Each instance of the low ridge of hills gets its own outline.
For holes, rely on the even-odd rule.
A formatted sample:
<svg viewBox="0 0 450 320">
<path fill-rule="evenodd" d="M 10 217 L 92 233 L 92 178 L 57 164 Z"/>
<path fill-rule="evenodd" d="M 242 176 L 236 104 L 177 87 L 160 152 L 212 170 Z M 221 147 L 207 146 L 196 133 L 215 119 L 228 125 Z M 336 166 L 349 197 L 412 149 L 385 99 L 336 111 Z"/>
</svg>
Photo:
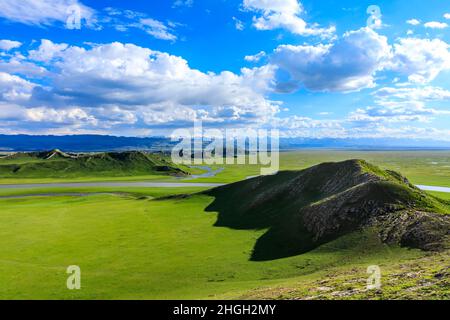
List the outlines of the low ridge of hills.
<svg viewBox="0 0 450 320">
<path fill-rule="evenodd" d="M 258 239 L 253 250 L 252 259 L 257 261 L 277 259 L 305 253 L 323 244 L 334 240 L 344 235 L 361 230 L 369 230 L 377 233 L 383 242 L 425 250 L 443 250 L 448 244 L 450 232 L 450 202 L 438 199 L 416 188 L 406 178 L 395 172 L 382 170 L 362 160 L 350 160 L 337 163 L 325 163 L 300 171 L 284 171 L 272 176 L 263 176 L 212 189 L 205 193 L 215 198 L 206 210 L 219 213 L 216 226 L 238 229 L 268 229 L 266 233 Z"/>
<path fill-rule="evenodd" d="M 51 151 L 20 153 L 16 153 L 0 158 L 0 177 L 7 178 L 53 178 L 68 177 L 91 176 L 126 176 L 149 175 L 155 174 L 164 175 L 177 175 L 181 176 L 190 174 L 182 168 L 176 165 L 168 157 L 161 154 L 153 154 L 136 151 L 124 152 L 112 152 L 84 154 L 67 153 L 56 149 Z"/>
</svg>

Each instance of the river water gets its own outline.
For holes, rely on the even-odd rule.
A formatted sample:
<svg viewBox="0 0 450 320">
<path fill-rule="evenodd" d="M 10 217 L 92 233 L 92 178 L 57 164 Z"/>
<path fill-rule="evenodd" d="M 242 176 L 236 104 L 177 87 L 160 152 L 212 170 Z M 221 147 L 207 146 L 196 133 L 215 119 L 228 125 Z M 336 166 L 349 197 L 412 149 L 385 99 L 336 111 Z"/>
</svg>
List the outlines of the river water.
<svg viewBox="0 0 450 320">
<path fill-rule="evenodd" d="M 25 184 L 0 184 L 0 189 L 17 189 L 40 188 L 66 188 L 89 187 L 131 187 L 154 188 L 172 188 L 195 187 L 199 187 L 212 188 L 224 185 L 220 183 L 182 182 L 88 182 L 72 183 L 47 183 Z M 182 178 L 182 180 L 191 180 L 201 178 L 206 178 L 213 177 L 222 172 L 225 168 L 221 168 L 214 170 L 207 166 L 193 166 L 191 167 L 207 171 L 206 173 L 191 176 L 186 178 Z M 433 186 L 417 185 L 418 188 L 425 191 L 432 191 L 450 193 L 450 187 L 445 187 Z M 256 178 L 252 176 L 246 179 Z"/>
</svg>

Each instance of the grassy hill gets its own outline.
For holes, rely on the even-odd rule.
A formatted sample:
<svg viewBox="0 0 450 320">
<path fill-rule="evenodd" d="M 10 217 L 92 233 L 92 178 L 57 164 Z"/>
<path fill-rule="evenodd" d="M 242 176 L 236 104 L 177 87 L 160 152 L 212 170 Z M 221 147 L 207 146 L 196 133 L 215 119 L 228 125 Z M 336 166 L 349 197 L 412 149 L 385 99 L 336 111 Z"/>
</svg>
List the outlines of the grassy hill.
<svg viewBox="0 0 450 320">
<path fill-rule="evenodd" d="M 285 171 L 272 176 L 260 177 L 231 184 L 208 191 L 207 194 L 216 198 L 206 210 L 220 213 L 215 226 L 244 230 L 249 229 L 269 229 L 266 233 L 258 239 L 253 250 L 252 260 L 268 260 L 292 256 L 304 253 L 342 236 L 366 227 L 376 228 L 384 242 L 428 250 L 438 249 L 444 247 L 450 228 L 450 207 L 450 203 L 436 198 L 421 191 L 409 183 L 407 179 L 395 172 L 382 170 L 361 160 L 351 160 L 337 163 L 326 163 L 301 171 Z"/>
<path fill-rule="evenodd" d="M 160 154 L 149 154 L 141 152 L 114 152 L 90 154 L 75 154 L 65 153 L 59 150 L 53 150 L 48 152 L 17 153 L 0 158 L 0 178 L 73 178 L 98 176 L 102 177 L 113 177 L 147 175 L 188 175 L 186 169 L 172 163 L 169 158 Z"/>
<path fill-rule="evenodd" d="M 74 189 L 69 192 L 93 193 L 87 196 L 39 196 L 20 198 L 0 198 L 0 242 L 9 244 L 0 248 L 0 299 L 300 299 L 449 299 L 449 251 L 427 251 L 416 249 L 417 245 L 403 240 L 416 238 L 423 249 L 438 249 L 443 243 L 439 237 L 448 231 L 448 202 L 430 196 L 411 186 L 406 179 L 393 172 L 384 171 L 357 160 L 331 164 L 324 164 L 302 171 L 281 172 L 277 175 L 252 179 L 205 192 L 197 188 L 162 189 L 158 188 L 97 187 Z M 67 268 L 76 264 L 82 269 L 81 290 L 66 290 Z M 382 271 L 382 286 L 380 290 L 366 290 L 369 265 L 379 265 Z M 53 190 L 20 190 L 13 194 L 48 193 Z"/>
</svg>

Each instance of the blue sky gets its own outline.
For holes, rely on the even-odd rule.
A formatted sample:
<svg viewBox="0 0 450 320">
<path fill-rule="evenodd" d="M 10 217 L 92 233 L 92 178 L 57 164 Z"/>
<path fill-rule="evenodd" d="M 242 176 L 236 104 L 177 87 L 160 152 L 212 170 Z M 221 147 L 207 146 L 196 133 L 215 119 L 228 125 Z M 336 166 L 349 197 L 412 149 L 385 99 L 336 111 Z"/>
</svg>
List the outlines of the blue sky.
<svg viewBox="0 0 450 320">
<path fill-rule="evenodd" d="M 205 127 L 222 128 L 279 128 L 285 137 L 393 137 L 450 140 L 450 7 L 445 1 L 401 0 L 392 1 L 332 0 L 197 0 L 131 1 L 45 0 L 2 0 L 0 4 L 0 133 L 60 134 L 95 133 L 133 136 L 168 135 L 176 128 L 191 127 L 193 120 L 202 120 Z M 376 5 L 381 14 L 371 18 L 367 11 L 370 5 Z"/>
</svg>

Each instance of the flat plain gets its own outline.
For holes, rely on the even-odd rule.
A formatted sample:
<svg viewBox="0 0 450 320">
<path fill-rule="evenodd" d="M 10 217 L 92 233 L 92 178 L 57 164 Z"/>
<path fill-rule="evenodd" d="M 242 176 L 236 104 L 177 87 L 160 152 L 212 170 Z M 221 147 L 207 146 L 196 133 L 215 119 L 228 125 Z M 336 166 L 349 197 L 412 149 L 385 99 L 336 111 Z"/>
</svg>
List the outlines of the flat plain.
<svg viewBox="0 0 450 320">
<path fill-rule="evenodd" d="M 450 299 L 448 278 L 449 252 L 432 253 L 383 244 L 372 232 L 354 232 L 301 255 L 267 261 L 252 261 L 250 257 L 256 240 L 268 230 L 264 229 L 242 230 L 214 226 L 219 214 L 205 210 L 213 202 L 213 197 L 198 193 L 206 188 L 108 188 L 90 187 L 63 189 L 47 187 L 36 189 L 0 189 L 0 241 L 4 244 L 0 250 L 0 299 L 224 299 L 247 298 L 280 299 L 366 299 L 406 298 L 411 299 Z M 382 167 L 399 171 L 415 184 L 450 186 L 450 151 L 357 152 L 347 151 L 299 151 L 281 153 L 281 170 L 299 170 L 318 163 L 357 158 L 365 159 Z M 215 177 L 193 180 L 201 182 L 235 182 L 257 174 L 260 168 L 246 165 L 238 166 L 226 165 L 224 171 Z M 380 292 L 365 291 L 367 275 L 366 270 L 369 265 L 379 265 L 383 273 L 383 286 Z M 66 268 L 72 264 L 81 267 L 81 290 L 67 290 L 66 285 Z M 85 177 L 73 178 L 79 181 L 131 180 L 137 181 L 148 177 Z M 2 179 L 0 183 L 13 182 L 60 181 L 56 178 L 37 177 L 32 179 Z M 441 199 L 450 200 L 450 194 L 431 193 Z M 60 193 L 81 193 L 69 196 Z M 60 196 L 41 196 L 56 193 Z M 176 179 L 165 176 L 165 180 Z"/>
</svg>

